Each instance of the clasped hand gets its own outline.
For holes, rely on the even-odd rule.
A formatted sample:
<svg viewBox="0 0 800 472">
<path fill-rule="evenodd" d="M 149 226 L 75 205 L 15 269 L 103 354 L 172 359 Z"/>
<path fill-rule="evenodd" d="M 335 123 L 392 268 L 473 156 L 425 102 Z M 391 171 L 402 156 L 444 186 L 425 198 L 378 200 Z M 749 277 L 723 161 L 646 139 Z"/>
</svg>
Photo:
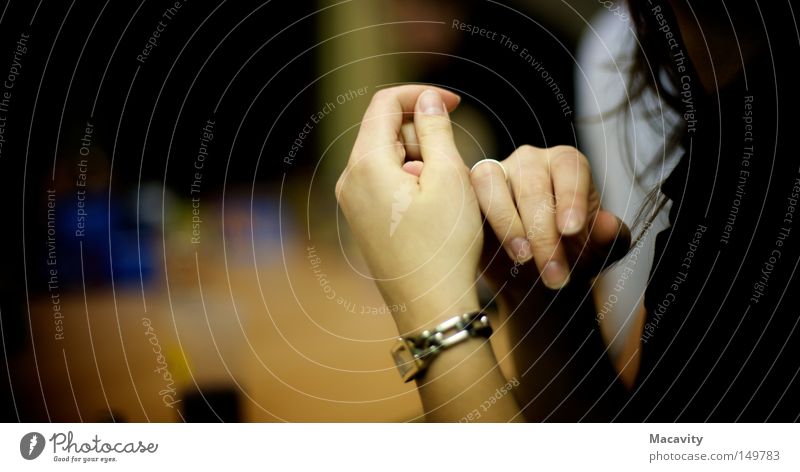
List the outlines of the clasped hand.
<svg viewBox="0 0 800 472">
<path fill-rule="evenodd" d="M 365 114 L 353 151 L 336 187 L 336 196 L 378 286 L 388 306 L 406 306 L 408 311 L 393 314 L 402 335 L 430 327 L 456 314 L 479 309 L 476 282 L 482 251 L 491 255 L 490 260 L 503 258 L 505 263 L 536 265 L 538 278 L 514 282 L 533 286 L 540 283 L 556 291 L 577 277 L 592 277 L 606 265 L 620 257 L 631 243 L 628 229 L 616 216 L 602 209 L 587 159 L 573 147 L 561 146 L 545 149 L 523 146 L 500 162 L 482 161 L 470 172 L 455 146 L 449 114 L 461 101 L 457 95 L 439 88 L 420 85 L 406 85 L 377 91 Z M 490 227 L 502 247 L 484 247 L 484 222 Z"/>
</svg>

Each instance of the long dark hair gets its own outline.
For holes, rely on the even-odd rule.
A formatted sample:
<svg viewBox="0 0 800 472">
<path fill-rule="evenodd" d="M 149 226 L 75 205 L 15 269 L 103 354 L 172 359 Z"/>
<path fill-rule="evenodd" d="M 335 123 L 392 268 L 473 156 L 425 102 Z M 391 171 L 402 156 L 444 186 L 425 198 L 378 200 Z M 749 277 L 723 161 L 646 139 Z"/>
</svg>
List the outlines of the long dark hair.
<svg viewBox="0 0 800 472">
<path fill-rule="evenodd" d="M 653 93 L 658 99 L 658 108 L 645 108 L 643 112 L 646 119 L 651 122 L 656 122 L 662 115 L 665 108 L 679 113 L 681 103 L 680 92 L 680 76 L 673 64 L 669 49 L 664 40 L 664 34 L 658 30 L 658 25 L 654 22 L 652 11 L 653 5 L 641 0 L 628 0 L 628 6 L 636 34 L 638 43 L 630 63 L 628 96 L 631 102 L 642 100 L 647 93 Z M 660 192 L 661 182 L 654 188 L 650 189 L 642 205 L 635 216 L 632 231 L 639 231 L 636 240 L 640 239 L 669 200 Z M 672 156 L 686 134 L 686 127 L 677 126 L 670 130 L 665 130 L 664 149 L 659 150 L 659 155 Z M 672 31 L 678 32 L 677 24 L 668 2 L 662 2 L 661 9 Z M 652 159 L 642 173 L 634 176 L 637 184 L 663 160 Z M 630 102 L 620 104 L 620 110 L 625 113 L 630 113 Z M 631 160 L 636 158 L 630 148 L 626 150 Z M 630 169 L 637 168 L 631 164 Z M 677 40 L 681 41 L 679 33 Z"/>
<path fill-rule="evenodd" d="M 673 7 L 673 3 L 680 2 L 699 24 L 708 29 L 708 34 L 715 34 L 717 28 L 733 28 L 741 31 L 748 41 L 753 28 L 754 12 L 772 14 L 781 8 L 768 3 L 760 6 L 746 0 L 727 2 L 723 0 L 704 0 L 693 2 L 689 0 L 655 0 L 651 1 L 637 0 L 626 0 L 637 38 L 638 44 L 630 63 L 628 95 L 631 101 L 642 100 L 646 94 L 651 93 L 657 97 L 658 107 L 643 110 L 645 117 L 652 123 L 660 121 L 665 108 L 682 115 L 681 78 L 685 73 L 679 72 L 673 57 L 675 47 L 666 40 L 664 25 L 672 32 L 679 48 L 687 54 L 687 63 L 690 63 Z M 661 182 L 656 187 L 650 190 L 634 220 L 633 229 L 639 229 L 637 239 L 641 237 L 668 201 L 661 191 Z M 644 169 L 643 173 L 635 176 L 637 183 L 641 183 L 642 177 L 669 158 L 679 155 L 676 151 L 686 136 L 688 129 L 684 120 L 679 120 L 679 125 L 665 131 L 665 146 L 659 153 L 665 159 L 653 159 Z M 690 73 L 694 75 L 695 94 L 705 95 L 694 69 L 690 66 Z M 622 103 L 619 110 L 627 113 L 630 109 L 629 103 Z M 657 17 L 655 13 L 656 8 L 662 17 Z M 631 160 L 636 158 L 629 150 Z"/>
</svg>

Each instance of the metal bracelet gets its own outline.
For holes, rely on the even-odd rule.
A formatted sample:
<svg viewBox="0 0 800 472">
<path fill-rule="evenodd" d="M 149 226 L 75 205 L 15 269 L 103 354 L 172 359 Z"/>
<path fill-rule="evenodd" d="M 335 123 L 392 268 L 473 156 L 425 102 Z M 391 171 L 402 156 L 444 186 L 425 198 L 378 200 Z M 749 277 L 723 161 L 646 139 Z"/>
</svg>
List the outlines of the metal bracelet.
<svg viewBox="0 0 800 472">
<path fill-rule="evenodd" d="M 399 342 L 391 352 L 403 379 L 407 382 L 416 377 L 425 370 L 432 359 L 440 351 L 464 341 L 470 337 L 479 336 L 489 337 L 492 332 L 487 315 L 481 311 L 456 316 L 441 323 L 431 330 L 426 330 L 416 336 L 411 336 L 404 338 L 399 338 Z"/>
</svg>

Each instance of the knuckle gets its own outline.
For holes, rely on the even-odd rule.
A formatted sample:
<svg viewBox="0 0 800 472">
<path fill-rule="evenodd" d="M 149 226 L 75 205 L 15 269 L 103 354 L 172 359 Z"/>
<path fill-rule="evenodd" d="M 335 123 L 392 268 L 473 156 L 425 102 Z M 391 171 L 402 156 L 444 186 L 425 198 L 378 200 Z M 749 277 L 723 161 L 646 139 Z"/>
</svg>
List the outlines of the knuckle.
<svg viewBox="0 0 800 472">
<path fill-rule="evenodd" d="M 575 154 L 562 154 L 555 158 L 551 160 L 551 167 L 555 169 L 563 170 L 574 171 L 579 169 L 579 157 Z"/>
<path fill-rule="evenodd" d="M 592 178 L 590 165 L 587 159 L 582 154 L 575 152 L 567 152 L 560 155 L 550 162 L 551 172 L 557 177 L 567 178 L 566 182 L 576 183 L 585 182 L 591 182 Z M 580 191 L 579 185 L 575 185 L 571 190 L 576 192 Z"/>
<path fill-rule="evenodd" d="M 527 206 L 523 216 L 528 236 L 532 241 L 534 237 L 542 237 L 548 235 L 557 238 L 558 236 L 554 229 L 555 225 L 554 214 L 555 214 L 554 207 L 548 200 L 538 200 L 532 205 Z"/>
<path fill-rule="evenodd" d="M 553 146 L 554 149 L 557 149 L 564 152 L 578 152 L 577 148 L 571 145 L 563 144 L 559 145 Z"/>
<path fill-rule="evenodd" d="M 514 151 L 513 155 L 519 158 L 524 161 L 530 159 L 536 158 L 539 153 L 539 149 L 531 145 L 525 144 L 520 146 Z"/>
<path fill-rule="evenodd" d="M 522 185 L 515 193 L 514 197 L 522 212 L 523 211 L 533 208 L 536 202 L 535 193 L 533 190 L 531 185 Z"/>
<path fill-rule="evenodd" d="M 556 157 L 560 157 L 562 155 L 574 154 L 578 154 L 579 152 L 575 147 L 567 145 L 559 145 L 551 147 L 547 151 L 548 155 L 551 155 Z"/>
<path fill-rule="evenodd" d="M 534 254 L 539 258 L 549 259 L 556 253 L 559 240 L 557 235 L 547 232 L 536 233 L 533 238 L 530 238 L 530 230 L 529 232 L 529 238 L 532 244 Z"/>
<path fill-rule="evenodd" d="M 572 146 L 562 145 L 550 148 L 547 153 L 548 160 L 556 165 L 560 165 L 579 166 L 583 168 L 588 168 L 589 164 L 588 159 L 576 148 Z"/>
<path fill-rule="evenodd" d="M 374 103 L 380 103 L 388 99 L 394 95 L 393 87 L 390 88 L 384 88 L 377 91 L 373 94 L 371 102 Z"/>
<path fill-rule="evenodd" d="M 493 180 L 493 175 L 495 165 L 491 163 L 482 163 L 470 171 L 470 178 L 474 187 L 482 188 L 480 189 L 491 187 Z M 502 170 L 497 169 L 498 172 Z"/>
</svg>

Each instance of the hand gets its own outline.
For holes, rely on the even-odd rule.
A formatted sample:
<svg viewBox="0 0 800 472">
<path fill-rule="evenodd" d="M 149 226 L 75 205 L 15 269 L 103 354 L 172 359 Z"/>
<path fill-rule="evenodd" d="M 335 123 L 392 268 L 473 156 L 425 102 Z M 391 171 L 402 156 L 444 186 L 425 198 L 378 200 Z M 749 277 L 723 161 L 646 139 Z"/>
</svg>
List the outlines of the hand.
<svg viewBox="0 0 800 472">
<path fill-rule="evenodd" d="M 601 208 L 599 195 L 594 186 L 588 159 L 573 147 L 561 146 L 545 149 L 523 145 L 501 163 L 482 161 L 471 171 L 471 178 L 481 209 L 494 233 L 516 269 L 532 259 L 544 285 L 551 289 L 560 289 L 568 283 L 572 275 L 588 279 L 624 255 L 630 247 L 630 231 L 620 219 Z M 498 275 L 498 270 L 489 270 L 489 274 Z"/>
<path fill-rule="evenodd" d="M 365 115 L 349 161 L 336 186 L 337 198 L 385 301 L 390 307 L 405 304 L 408 311 L 393 314 L 401 334 L 428 328 L 454 315 L 479 308 L 475 280 L 483 239 L 480 210 L 471 185 L 469 172 L 455 147 L 448 112 L 458 106 L 459 96 L 441 89 L 415 85 L 409 85 L 382 90 L 376 93 Z M 404 142 L 409 126 L 413 126 L 414 142 Z"/>
</svg>

